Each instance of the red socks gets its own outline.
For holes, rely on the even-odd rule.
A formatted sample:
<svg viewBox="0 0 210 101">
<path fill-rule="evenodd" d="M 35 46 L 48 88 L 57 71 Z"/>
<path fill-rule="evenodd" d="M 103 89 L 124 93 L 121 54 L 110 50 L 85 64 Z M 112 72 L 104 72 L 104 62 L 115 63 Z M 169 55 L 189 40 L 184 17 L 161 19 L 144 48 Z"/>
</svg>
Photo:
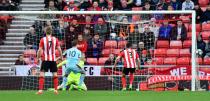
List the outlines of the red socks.
<svg viewBox="0 0 210 101">
<path fill-rule="evenodd" d="M 130 74 L 129 77 L 130 75 L 130 85 L 132 85 L 134 78 L 134 74 Z"/>
<path fill-rule="evenodd" d="M 44 77 L 39 77 L 39 90 L 43 90 L 44 86 Z"/>
<path fill-rule="evenodd" d="M 126 88 L 126 78 L 124 77 L 120 78 L 122 79 L 122 84 L 123 88 Z"/>
<path fill-rule="evenodd" d="M 57 77 L 53 77 L 54 85 L 54 89 L 57 90 L 58 84 L 58 77 L 56 76 Z"/>
</svg>

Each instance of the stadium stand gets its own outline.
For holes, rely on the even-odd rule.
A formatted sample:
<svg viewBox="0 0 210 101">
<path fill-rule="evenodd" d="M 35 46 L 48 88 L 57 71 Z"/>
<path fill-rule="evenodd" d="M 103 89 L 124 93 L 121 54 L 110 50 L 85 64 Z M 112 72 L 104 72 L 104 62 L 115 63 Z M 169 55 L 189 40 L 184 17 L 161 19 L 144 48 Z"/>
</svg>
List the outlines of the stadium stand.
<svg viewBox="0 0 210 101">
<path fill-rule="evenodd" d="M 28 59 L 28 55 L 35 57 L 36 49 L 27 47 L 22 44 L 24 39 L 25 35 L 29 33 L 29 27 L 33 26 L 35 28 L 35 32 L 38 33 L 37 42 L 38 43 L 40 38 L 43 36 L 43 29 L 39 27 L 43 25 L 49 25 L 56 29 L 54 32 L 59 31 L 55 28 L 63 23 L 63 27 L 58 27 L 60 31 L 61 28 L 63 32 L 59 32 L 66 34 L 63 36 L 55 35 L 63 44 L 62 49 L 70 48 L 72 39 L 77 38 L 77 36 L 83 32 L 88 44 L 86 53 L 87 63 L 97 65 L 102 65 L 109 55 L 111 53 L 115 54 L 115 56 L 121 52 L 124 48 L 126 43 L 132 41 L 127 39 L 120 39 L 120 35 L 117 34 L 117 40 L 110 38 L 109 33 L 113 33 L 110 27 L 108 22 L 101 23 L 98 18 L 104 18 L 101 20 L 106 20 L 106 18 L 102 16 L 82 16 L 62 17 L 53 16 L 53 18 L 59 18 L 63 20 L 63 22 L 54 21 L 50 22 L 42 22 L 27 20 L 22 19 L 17 16 L 0 16 L 0 33 L 2 33 L 0 37 L 0 56 L 11 60 L 12 61 L 4 62 L 0 61 L 0 67 L 7 67 L 14 63 L 18 56 L 21 54 Z M 130 32 L 134 32 L 134 28 L 143 29 L 147 26 L 149 26 L 151 31 L 155 34 L 156 40 L 155 44 L 152 50 L 150 49 L 147 50 L 150 55 L 156 60 L 156 64 L 161 64 L 173 65 L 178 63 L 172 61 L 190 60 L 190 56 L 191 39 L 192 35 L 191 30 L 192 30 L 191 25 L 189 22 L 190 16 L 186 15 L 187 16 L 183 15 L 179 18 L 175 17 L 171 22 L 170 19 L 171 16 L 164 17 L 169 19 L 162 19 L 156 16 L 132 16 L 132 20 L 136 21 L 140 19 L 147 19 L 145 20 L 155 19 L 155 27 L 159 30 L 153 30 L 151 25 L 146 24 L 140 27 L 132 25 L 126 26 L 126 27 L 130 28 Z M 185 0 L 177 0 L 173 6 L 174 1 L 167 2 L 163 0 L 163 2 L 156 3 L 152 0 L 145 0 L 140 3 L 136 0 L 132 0 L 127 4 L 127 0 L 100 0 L 98 3 L 97 0 L 86 0 L 81 2 L 78 0 L 22 0 L 20 3 L 19 0 L 12 0 L 11 4 L 6 5 L 9 6 L 2 10 L 15 10 L 25 10 L 29 11 L 34 10 L 61 10 L 59 11 L 68 10 L 110 10 L 161 10 L 159 9 L 168 10 L 172 4 L 172 9 L 177 10 L 183 9 L 180 5 L 185 3 Z M 198 17 L 196 27 L 197 32 L 196 34 L 198 37 L 201 33 L 203 40 L 208 40 L 210 35 L 209 32 L 210 25 L 207 23 L 209 19 L 208 17 L 210 9 L 208 9 L 209 0 L 191 0 L 195 6 L 195 9 Z M 176 20 L 182 20 L 187 30 L 187 40 L 172 40 L 168 36 L 166 40 L 158 39 L 158 35 L 162 33 L 165 30 L 161 28 L 163 21 L 169 22 L 169 25 L 171 28 L 176 25 Z M 100 25 L 99 23 L 106 25 L 105 29 L 103 29 L 107 31 L 102 34 L 97 29 Z M 100 38 L 103 37 L 103 39 L 98 41 L 99 43 L 94 43 L 93 39 L 96 33 L 98 33 Z M 7 2 L 11 0 L 1 0 L 0 5 L 0 9 L 4 2 L 9 3 Z M 37 18 L 37 16 L 24 16 L 26 19 Z M 139 40 L 137 39 L 132 39 L 138 42 L 131 42 L 137 46 L 138 46 Z M 204 58 L 204 64 L 208 64 L 208 58 Z M 113 31 L 120 32 L 122 28 L 117 28 Z M 198 60 L 202 65 L 202 58 Z M 188 63 L 181 63 L 178 65 L 186 64 L 190 64 Z M 68 22 L 69 26 L 67 26 L 64 24 Z M 13 5 L 14 3 L 15 7 L 8 7 Z M 147 47 L 145 42 L 143 47 Z M 4 26 L 3 22 L 8 26 Z M 16 47 L 12 47 L 15 43 Z M 96 44 L 98 48 L 94 48 Z M 13 41 L 18 40 L 17 43 Z M 67 42 L 68 37 L 70 39 Z M 30 51 L 33 49 L 33 52 Z"/>
</svg>

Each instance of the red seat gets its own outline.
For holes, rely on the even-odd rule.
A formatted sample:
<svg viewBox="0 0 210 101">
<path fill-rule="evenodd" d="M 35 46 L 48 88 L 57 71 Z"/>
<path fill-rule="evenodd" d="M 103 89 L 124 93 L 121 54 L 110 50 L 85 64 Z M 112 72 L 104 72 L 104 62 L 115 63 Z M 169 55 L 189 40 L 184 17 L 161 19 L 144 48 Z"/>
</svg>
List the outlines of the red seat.
<svg viewBox="0 0 210 101">
<path fill-rule="evenodd" d="M 97 65 L 98 63 L 98 59 L 96 58 L 87 58 L 87 63 L 89 63 L 91 65 Z"/>
<path fill-rule="evenodd" d="M 176 59 L 178 58 L 172 57 L 168 57 L 164 59 L 164 64 L 167 65 L 176 65 L 177 61 Z"/>
<path fill-rule="evenodd" d="M 155 49 L 154 52 L 154 57 L 165 57 L 166 55 L 166 49 Z"/>
<path fill-rule="evenodd" d="M 210 35 L 210 31 L 203 31 L 205 32 L 201 32 L 202 38 L 204 40 L 208 40 L 208 38 Z"/>
<path fill-rule="evenodd" d="M 180 56 L 183 57 L 190 57 L 191 56 L 190 49 L 180 49 Z"/>
<path fill-rule="evenodd" d="M 179 49 L 168 49 L 167 52 L 167 56 L 170 57 L 179 57 Z"/>
<path fill-rule="evenodd" d="M 113 52 L 116 56 L 117 55 L 123 50 L 121 49 L 114 49 Z"/>
<path fill-rule="evenodd" d="M 204 58 L 203 63 L 205 65 L 210 65 L 210 58 Z"/>
<path fill-rule="evenodd" d="M 188 32 L 189 30 L 189 23 L 184 23 L 184 24 L 186 28 Z"/>
<path fill-rule="evenodd" d="M 111 54 L 111 49 L 103 49 L 102 52 L 102 56 L 106 57 L 110 56 L 108 55 Z"/>
<path fill-rule="evenodd" d="M 210 31 L 210 24 L 202 24 L 202 31 Z"/>
<path fill-rule="evenodd" d="M 164 62 L 162 57 L 156 57 L 153 59 L 156 64 L 159 65 L 163 65 Z"/>
<path fill-rule="evenodd" d="M 182 58 L 178 58 L 177 61 L 177 65 L 190 65 L 190 58 L 188 57 L 180 57 Z"/>
<path fill-rule="evenodd" d="M 158 40 L 157 43 L 156 47 L 157 45 L 157 48 L 169 48 L 169 41 L 162 40 Z"/>
<path fill-rule="evenodd" d="M 30 56 L 36 57 L 36 50 L 32 49 L 28 49 L 30 50 L 25 50 L 24 53 L 24 57 L 32 57 Z"/>
<path fill-rule="evenodd" d="M 203 64 L 203 59 L 201 58 L 196 58 L 196 62 L 201 65 Z"/>
<path fill-rule="evenodd" d="M 202 7 L 206 7 L 208 5 L 209 1 L 210 0 L 198 0 L 199 5 Z"/>
<path fill-rule="evenodd" d="M 177 40 L 176 41 L 174 40 L 172 41 L 170 41 L 170 48 L 172 48 L 181 49 L 182 47 L 182 42 Z"/>
<path fill-rule="evenodd" d="M 187 35 L 187 39 L 191 39 L 192 37 L 192 32 L 188 32 Z M 196 32 L 196 37 L 198 37 L 200 32 Z"/>
<path fill-rule="evenodd" d="M 192 44 L 191 40 L 185 40 L 183 43 L 183 48 L 190 48 Z"/>
<path fill-rule="evenodd" d="M 118 44 L 118 48 L 121 49 L 126 47 L 127 41 L 119 41 Z"/>
<path fill-rule="evenodd" d="M 99 58 L 98 65 L 104 65 L 105 63 L 108 59 L 108 57 L 101 57 L 103 58 Z"/>
<path fill-rule="evenodd" d="M 112 40 L 109 40 L 105 41 L 105 48 L 117 48 L 117 41 Z"/>
<path fill-rule="evenodd" d="M 196 24 L 196 32 L 200 32 L 201 30 L 201 25 L 200 24 Z M 189 28 L 189 32 L 192 32 L 192 25 L 190 23 Z"/>
</svg>

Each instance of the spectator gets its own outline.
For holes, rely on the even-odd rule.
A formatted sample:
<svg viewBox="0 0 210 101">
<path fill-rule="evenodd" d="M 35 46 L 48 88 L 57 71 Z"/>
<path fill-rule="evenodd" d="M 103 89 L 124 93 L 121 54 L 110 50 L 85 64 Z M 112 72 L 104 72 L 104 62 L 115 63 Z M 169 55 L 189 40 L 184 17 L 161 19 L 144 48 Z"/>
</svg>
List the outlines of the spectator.
<svg viewBox="0 0 210 101">
<path fill-rule="evenodd" d="M 76 7 L 74 1 L 71 1 L 71 3 L 70 1 L 68 5 L 64 7 L 64 11 L 78 11 L 80 9 Z"/>
<path fill-rule="evenodd" d="M 78 39 L 78 43 L 77 47 L 82 53 L 86 53 L 87 49 L 87 43 L 82 34 L 79 34 L 78 37 L 77 41 Z"/>
<path fill-rule="evenodd" d="M 99 0 L 99 4 L 98 4 L 101 9 L 104 10 L 106 7 L 107 9 L 108 4 L 106 0 Z"/>
<path fill-rule="evenodd" d="M 85 28 L 83 32 L 84 33 L 83 36 L 84 34 L 84 39 L 88 40 L 91 39 L 92 35 L 91 37 L 90 29 L 89 28 Z"/>
<path fill-rule="evenodd" d="M 34 27 L 30 27 L 30 32 L 27 34 L 26 35 L 24 39 L 24 44 L 27 48 L 32 49 L 30 48 L 37 50 L 38 48 L 38 43 L 37 45 L 38 41 L 37 43 L 38 39 L 37 41 L 38 37 L 36 34 Z"/>
<path fill-rule="evenodd" d="M 143 10 L 148 11 L 152 10 L 151 6 L 149 2 L 146 2 L 143 8 Z M 142 14 L 141 17 L 142 20 L 150 20 L 151 16 L 150 14 Z"/>
<path fill-rule="evenodd" d="M 50 0 L 48 5 L 50 5 L 48 7 L 43 10 L 47 11 L 58 11 L 58 10 L 55 6 L 55 2 L 52 0 Z M 54 14 L 46 14 L 48 15 L 44 14 L 39 16 L 41 17 L 39 18 L 48 19 L 55 19 L 58 17 Z"/>
<path fill-rule="evenodd" d="M 145 50 L 144 44 L 145 43 L 141 41 L 139 42 L 137 48 L 138 46 L 137 51 L 140 55 L 141 53 L 142 55 L 142 51 Z"/>
<path fill-rule="evenodd" d="M 128 4 L 127 0 L 120 0 L 120 2 L 118 6 L 118 10 L 130 10 L 131 8 L 131 4 Z"/>
<path fill-rule="evenodd" d="M 89 10 L 87 9 L 91 7 L 91 2 L 88 0 L 82 0 L 80 3 L 80 7 L 79 5 L 80 10 L 84 11 Z"/>
<path fill-rule="evenodd" d="M 98 2 L 95 1 L 95 3 L 94 1 L 92 7 L 88 8 L 89 11 L 101 11 L 101 9 L 98 5 Z"/>
<path fill-rule="evenodd" d="M 56 8 L 60 11 L 62 11 L 64 8 L 65 6 L 66 8 L 67 4 L 64 0 L 58 0 L 58 2 L 56 4 Z"/>
<path fill-rule="evenodd" d="M 151 31 L 149 27 L 150 26 L 145 26 L 144 31 L 143 33 L 139 34 L 139 40 L 143 41 L 144 42 L 144 46 L 147 50 L 152 49 L 154 49 L 155 37 L 154 33 L 152 32 Z"/>
<path fill-rule="evenodd" d="M 203 22 L 206 23 L 210 23 L 210 3 L 207 7 L 206 11 L 203 13 Z"/>
<path fill-rule="evenodd" d="M 210 37 L 209 35 L 208 41 L 206 45 L 205 50 L 206 54 L 205 57 L 210 57 Z"/>
<path fill-rule="evenodd" d="M 147 54 L 147 50 L 142 50 L 141 55 L 140 53 L 140 57 L 141 65 L 145 65 L 146 62 L 147 64 L 148 59 Z"/>
<path fill-rule="evenodd" d="M 185 0 L 182 4 L 182 10 L 193 10 L 194 8 L 194 3 L 190 0 Z"/>
<path fill-rule="evenodd" d="M 31 76 L 37 76 L 38 74 L 38 67 L 37 66 L 33 66 L 33 68 L 32 66 L 28 72 L 28 75 Z"/>
<path fill-rule="evenodd" d="M 71 48 L 71 42 L 75 39 L 77 38 L 78 33 L 75 32 L 75 28 L 72 26 L 70 26 L 68 31 L 65 35 L 66 47 L 67 49 Z"/>
<path fill-rule="evenodd" d="M 72 26 L 75 28 L 75 32 L 79 34 L 82 33 L 83 28 L 82 27 L 82 26 L 78 24 L 78 22 L 77 18 L 73 18 L 70 24 Z"/>
<path fill-rule="evenodd" d="M 163 23 L 163 24 L 159 29 L 159 34 L 158 39 L 161 40 L 169 40 L 170 39 L 172 27 L 169 25 L 167 20 L 166 19 Z"/>
<path fill-rule="evenodd" d="M 109 56 L 108 60 L 106 60 L 104 65 L 106 66 L 109 65 L 114 65 L 115 59 L 115 58 L 114 54 L 109 54 Z"/>
<path fill-rule="evenodd" d="M 55 6 L 55 2 L 52 0 L 50 0 L 48 5 L 49 6 L 45 8 L 45 11 L 58 11 L 58 10 Z"/>
<path fill-rule="evenodd" d="M 107 10 L 109 11 L 113 11 L 114 9 L 113 5 L 113 1 L 109 1 L 108 3 Z"/>
<path fill-rule="evenodd" d="M 175 10 L 181 10 L 182 8 L 182 4 L 177 0 L 171 0 L 170 4 L 173 8 Z"/>
<path fill-rule="evenodd" d="M 0 20 L 0 34 L 1 32 L 0 37 L 0 45 L 3 45 L 5 43 L 2 41 L 6 39 L 6 35 L 7 27 L 8 26 L 5 20 Z"/>
<path fill-rule="evenodd" d="M 16 59 L 15 65 L 27 65 L 24 60 L 23 57 L 23 55 L 19 55 L 17 61 Z"/>
<path fill-rule="evenodd" d="M 151 18 L 151 21 L 149 27 L 150 25 L 150 30 L 154 33 L 155 37 L 155 42 L 158 38 L 159 32 L 159 26 L 157 26 L 156 21 L 156 19 L 155 18 Z"/>
<path fill-rule="evenodd" d="M 99 17 L 97 23 L 96 25 L 95 23 L 94 29 L 94 33 L 98 33 L 101 39 L 104 40 L 106 39 L 108 30 L 107 31 L 107 26 L 105 22 L 102 17 Z"/>
<path fill-rule="evenodd" d="M 162 14 L 154 14 L 153 17 L 157 20 L 163 20 L 164 19 L 164 15 Z M 157 6 L 157 11 L 159 11 L 163 10 L 163 6 L 160 4 L 158 5 Z"/>
<path fill-rule="evenodd" d="M 194 10 L 196 11 L 196 22 L 197 24 L 202 22 L 203 11 L 202 10 L 199 5 L 200 4 L 195 4 Z"/>
<path fill-rule="evenodd" d="M 199 55 L 203 58 L 205 56 L 205 52 L 206 44 L 203 40 L 201 35 L 199 35 L 197 39 L 197 48 Z"/>
<path fill-rule="evenodd" d="M 94 33 L 94 26 L 91 24 L 93 24 L 92 19 L 92 17 L 88 15 L 85 17 L 85 23 L 84 27 L 89 29 L 90 31 L 90 33 Z"/>
<path fill-rule="evenodd" d="M 88 49 L 86 55 L 87 53 L 88 57 L 96 57 L 97 58 L 101 56 L 101 54 L 103 47 L 103 43 L 100 39 L 99 33 L 98 35 L 97 32 L 91 40 L 89 40 L 88 45 Z"/>
<path fill-rule="evenodd" d="M 54 29 L 54 33 L 56 37 L 60 40 L 62 40 L 65 33 L 65 29 L 66 27 L 63 20 L 59 20 L 59 25 Z"/>
<path fill-rule="evenodd" d="M 174 27 L 173 27 L 171 35 L 171 39 L 174 40 L 179 40 L 183 41 L 186 40 L 187 36 L 187 30 L 185 26 L 181 20 L 179 20 L 178 22 L 177 20 L 177 25 Z"/>
<path fill-rule="evenodd" d="M 6 11 L 10 10 L 10 5 L 8 1 L 6 0 L 1 0 L 0 3 L 0 11 Z"/>
</svg>

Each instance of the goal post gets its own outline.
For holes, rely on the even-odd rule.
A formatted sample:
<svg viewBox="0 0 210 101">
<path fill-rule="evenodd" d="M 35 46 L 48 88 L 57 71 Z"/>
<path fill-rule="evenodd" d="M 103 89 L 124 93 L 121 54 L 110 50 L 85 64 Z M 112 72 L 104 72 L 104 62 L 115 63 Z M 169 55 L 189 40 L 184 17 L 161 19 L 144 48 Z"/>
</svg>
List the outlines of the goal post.
<svg viewBox="0 0 210 101">
<path fill-rule="evenodd" d="M 52 14 L 69 15 L 76 15 L 80 14 L 85 15 L 92 15 L 96 14 L 103 15 L 112 15 L 124 14 L 128 15 L 143 14 L 190 14 L 192 17 L 191 23 L 192 33 L 192 39 L 191 60 L 191 91 L 196 91 L 196 87 L 197 73 L 198 72 L 196 66 L 197 68 L 196 53 L 197 46 L 196 43 L 197 42 L 196 35 L 196 15 L 195 11 L 189 10 L 185 11 L 0 11 L 0 15 L 8 14 L 11 15 L 41 15 Z M 133 23 L 135 23 L 134 21 Z"/>
</svg>

